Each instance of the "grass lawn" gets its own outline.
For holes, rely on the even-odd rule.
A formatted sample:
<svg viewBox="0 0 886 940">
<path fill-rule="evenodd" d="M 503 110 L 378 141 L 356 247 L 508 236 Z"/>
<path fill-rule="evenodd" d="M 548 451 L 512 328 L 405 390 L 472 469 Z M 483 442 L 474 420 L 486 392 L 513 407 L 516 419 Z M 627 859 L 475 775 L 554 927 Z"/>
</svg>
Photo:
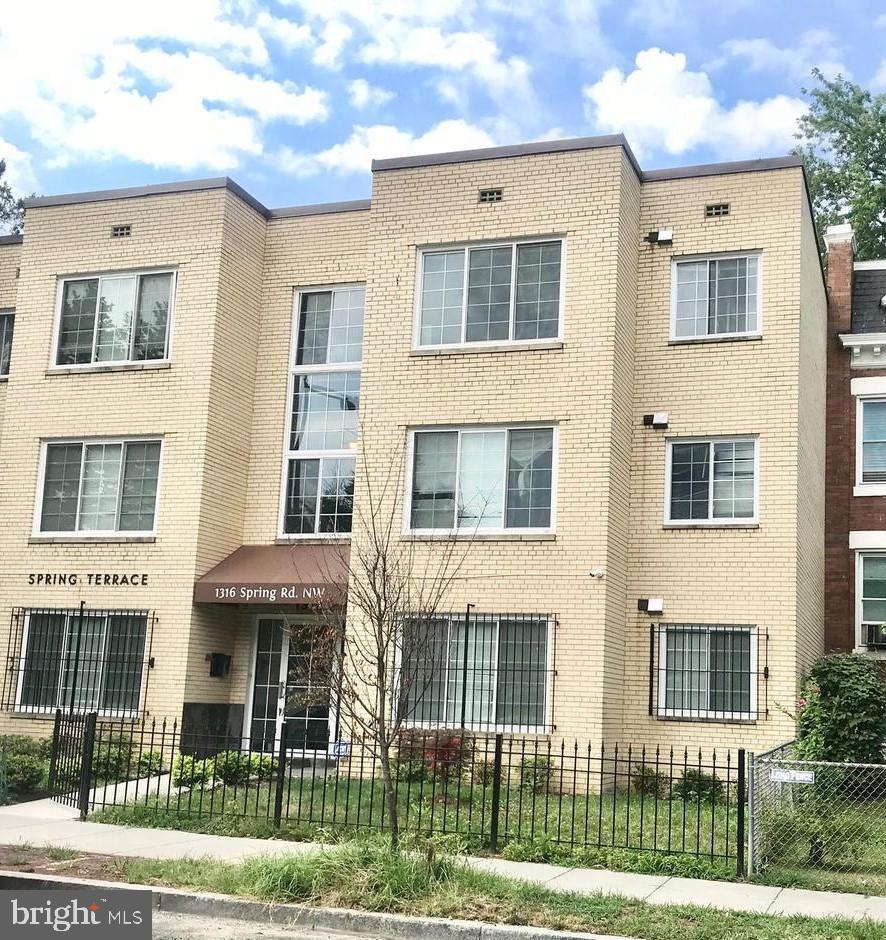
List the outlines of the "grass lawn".
<svg viewBox="0 0 886 940">
<path fill-rule="evenodd" d="M 499 818 L 499 847 L 511 858 L 526 860 L 561 859 L 565 853 L 576 862 L 594 863 L 598 847 L 700 856 L 709 860 L 705 874 L 723 877 L 735 875 L 736 811 L 734 800 L 703 797 L 660 799 L 648 795 L 616 793 L 575 795 L 548 790 L 538 793 L 518 787 L 502 788 Z M 380 783 L 367 778 L 339 776 L 319 778 L 293 776 L 284 795 L 280 829 L 273 825 L 274 788 L 267 784 L 236 788 L 208 787 L 157 795 L 126 803 L 122 787 L 114 800 L 122 805 L 101 809 L 92 817 L 98 821 L 206 832 L 313 841 L 335 841 L 363 829 L 380 829 L 386 822 Z M 492 787 L 426 782 L 398 786 L 399 819 L 402 831 L 442 836 L 442 844 L 456 851 L 478 853 L 488 851 L 492 806 Z"/>
<path fill-rule="evenodd" d="M 886 925 L 878 923 L 779 917 L 718 911 L 695 907 L 658 907 L 623 898 L 560 893 L 493 875 L 472 871 L 451 857 L 435 857 L 416 851 L 393 855 L 381 837 L 362 837 L 319 854 L 259 859 L 236 865 L 190 859 L 177 861 L 118 859 L 113 863 L 111 877 L 134 882 L 206 890 L 282 903 L 290 902 L 407 914 L 477 920 L 604 933 L 650 940 L 884 940 Z"/>
</svg>

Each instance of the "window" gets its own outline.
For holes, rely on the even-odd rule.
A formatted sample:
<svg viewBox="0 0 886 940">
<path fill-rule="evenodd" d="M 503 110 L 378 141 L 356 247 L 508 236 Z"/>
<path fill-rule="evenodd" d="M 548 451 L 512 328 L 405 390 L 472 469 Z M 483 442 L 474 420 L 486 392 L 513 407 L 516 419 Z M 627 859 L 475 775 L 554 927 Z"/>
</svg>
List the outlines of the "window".
<svg viewBox="0 0 886 940">
<path fill-rule="evenodd" d="M 282 522 L 282 535 L 330 535 L 350 533 L 352 525 L 355 461 L 354 452 L 358 430 L 363 325 L 364 287 L 344 286 L 323 290 L 306 291 L 299 294 L 297 304 L 297 334 L 291 380 L 291 403 L 287 433 L 287 451 L 285 459 Z"/>
<path fill-rule="evenodd" d="M 503 189 L 499 188 L 494 188 L 492 189 L 483 189 L 479 190 L 478 202 L 482 204 L 498 203 L 503 200 Z"/>
<path fill-rule="evenodd" d="M 715 203 L 705 205 L 705 218 L 719 218 L 727 216 L 730 214 L 730 208 L 729 203 Z"/>
<path fill-rule="evenodd" d="M 659 717 L 704 718 L 747 720 L 757 718 L 757 653 L 758 641 L 756 628 L 750 626 L 678 624 L 661 624 L 652 628 L 654 670 L 651 680 L 655 688 L 650 693 L 650 711 Z"/>
<path fill-rule="evenodd" d="M 39 532 L 49 534 L 79 532 L 87 534 L 125 533 L 130 534 L 150 534 L 154 528 L 161 445 L 159 440 L 103 441 L 47 443 L 44 447 Z"/>
<path fill-rule="evenodd" d="M 423 250 L 420 254 L 419 318 L 417 342 L 418 347 L 534 340 L 558 337 L 560 330 L 562 240 L 550 240 L 436 250 Z"/>
<path fill-rule="evenodd" d="M 666 523 L 707 524 L 754 523 L 757 517 L 757 441 L 753 438 L 674 441 L 668 442 L 667 495 Z"/>
<path fill-rule="evenodd" d="M 413 433 L 409 523 L 413 531 L 450 531 L 462 528 L 480 530 L 548 530 L 552 529 L 553 457 L 554 430 L 549 426 L 505 429 L 469 429 L 418 431 Z"/>
<path fill-rule="evenodd" d="M 166 359 L 168 355 L 168 331 L 173 293 L 174 275 L 169 271 L 140 274 L 121 274 L 62 280 L 56 365 L 62 366 L 137 362 Z"/>
<path fill-rule="evenodd" d="M 400 704 L 408 724 L 435 727 L 466 727 L 478 730 L 502 728 L 532 731 L 544 730 L 548 724 L 551 667 L 549 654 L 554 624 L 547 615 L 505 614 L 472 615 L 466 625 L 464 615 L 451 614 L 407 621 L 404 630 L 402 644 Z"/>
<path fill-rule="evenodd" d="M 858 429 L 857 484 L 886 484 L 886 399 L 864 399 L 858 398 L 858 413 L 857 417 Z"/>
<path fill-rule="evenodd" d="M 14 328 L 14 312 L 10 311 L 0 313 L 0 376 L 8 376 L 10 363 Z"/>
<path fill-rule="evenodd" d="M 50 609 L 24 611 L 25 623 L 21 652 L 15 709 L 26 712 L 42 712 L 62 708 L 78 711 L 97 711 L 112 715 L 129 715 L 138 711 L 145 659 L 148 617 L 147 611 L 109 610 Z"/>
<path fill-rule="evenodd" d="M 761 259 L 758 254 L 675 261 L 673 271 L 672 340 L 752 335 L 760 332 L 760 279 Z"/>
<path fill-rule="evenodd" d="M 870 554 L 859 554 L 857 582 L 860 586 L 857 604 L 858 644 L 872 647 L 881 647 L 886 641 L 886 632 L 882 629 L 886 621 L 886 553 L 872 553 Z"/>
</svg>

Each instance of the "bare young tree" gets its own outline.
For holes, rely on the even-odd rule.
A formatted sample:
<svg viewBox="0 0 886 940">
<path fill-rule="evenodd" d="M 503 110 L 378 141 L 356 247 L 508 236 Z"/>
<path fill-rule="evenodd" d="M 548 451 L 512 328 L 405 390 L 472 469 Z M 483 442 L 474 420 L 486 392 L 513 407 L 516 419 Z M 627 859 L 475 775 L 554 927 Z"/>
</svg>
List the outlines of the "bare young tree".
<svg viewBox="0 0 886 940">
<path fill-rule="evenodd" d="M 402 492 L 404 459 L 402 452 L 389 455 L 385 471 L 374 478 L 364 472 L 360 480 L 359 497 L 354 508 L 351 547 L 338 547 L 331 575 L 350 569 L 347 610 L 344 604 L 320 608 L 313 638 L 312 669 L 326 670 L 340 724 L 359 738 L 358 745 L 377 759 L 381 768 L 384 800 L 392 846 L 398 846 L 399 830 L 393 762 L 402 732 L 421 709 L 430 685 L 445 667 L 445 652 L 435 638 L 443 620 L 447 598 L 470 549 L 474 534 L 419 541 L 402 537 L 397 496 Z"/>
</svg>

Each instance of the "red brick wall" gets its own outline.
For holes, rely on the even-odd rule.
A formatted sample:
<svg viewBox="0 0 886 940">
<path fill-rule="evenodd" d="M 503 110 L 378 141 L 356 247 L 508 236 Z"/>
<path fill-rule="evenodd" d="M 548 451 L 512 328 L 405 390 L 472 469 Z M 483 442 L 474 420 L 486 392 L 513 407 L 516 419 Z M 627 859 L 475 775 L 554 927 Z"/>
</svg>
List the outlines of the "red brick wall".
<svg viewBox="0 0 886 940">
<path fill-rule="evenodd" d="M 849 531 L 886 530 L 886 497 L 854 497 L 856 442 L 856 402 L 851 393 L 851 376 L 886 375 L 885 369 L 850 370 L 850 351 L 843 348 L 838 335 L 851 332 L 853 254 L 850 240 L 829 245 L 828 272 L 828 322 L 826 440 L 825 581 L 825 650 L 847 650 L 855 647 L 855 553 L 849 549 Z"/>
</svg>

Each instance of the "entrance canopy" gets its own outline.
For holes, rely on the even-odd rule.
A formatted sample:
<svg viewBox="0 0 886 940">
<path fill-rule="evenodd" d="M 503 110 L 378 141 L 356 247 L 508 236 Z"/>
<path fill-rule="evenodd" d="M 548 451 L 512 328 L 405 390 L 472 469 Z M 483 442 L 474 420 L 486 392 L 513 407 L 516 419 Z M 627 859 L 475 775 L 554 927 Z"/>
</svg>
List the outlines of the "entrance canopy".
<svg viewBox="0 0 886 940">
<path fill-rule="evenodd" d="M 347 593 L 349 547 L 341 543 L 317 544 L 296 544 L 242 546 L 196 581 L 193 598 L 197 603 L 300 605 L 327 607 L 345 603 Z"/>
</svg>

